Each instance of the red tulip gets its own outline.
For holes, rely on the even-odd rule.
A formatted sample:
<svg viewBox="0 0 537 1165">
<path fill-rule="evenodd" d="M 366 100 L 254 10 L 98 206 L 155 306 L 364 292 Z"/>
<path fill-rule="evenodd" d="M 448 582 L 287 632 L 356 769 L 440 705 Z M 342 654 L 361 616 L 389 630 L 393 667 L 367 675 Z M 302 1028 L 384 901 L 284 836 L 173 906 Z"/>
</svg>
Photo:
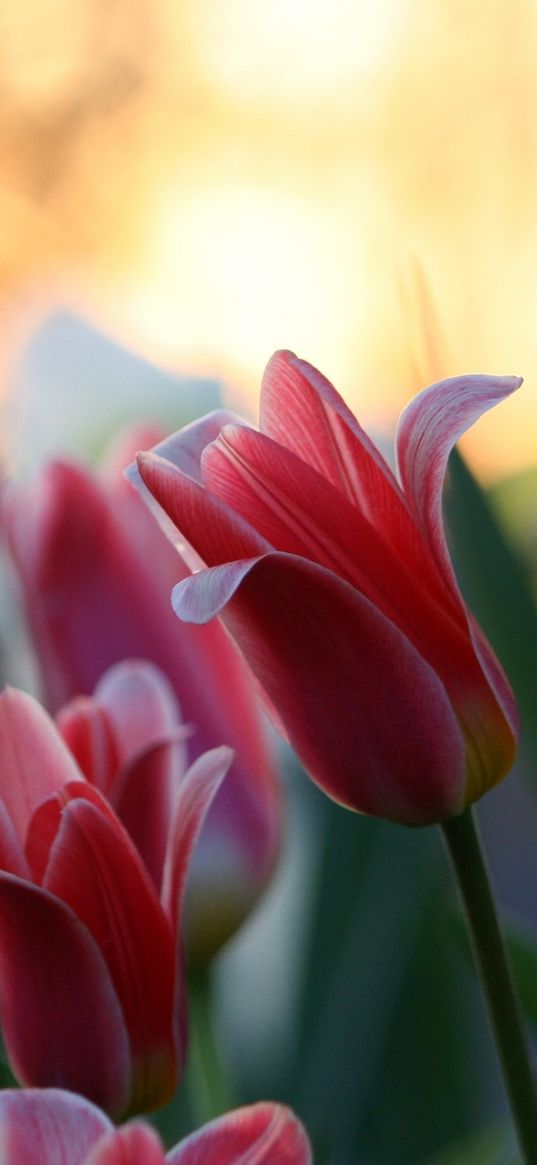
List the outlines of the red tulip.
<svg viewBox="0 0 537 1165">
<path fill-rule="evenodd" d="M 56 1085 L 80 1092 L 116 1116 L 164 1104 L 175 1088 L 185 1057 L 185 1000 L 180 929 L 182 899 L 190 855 L 210 802 L 232 758 L 226 747 L 204 754 L 175 784 L 171 801 L 171 783 L 162 778 L 151 797 L 163 802 L 160 813 L 150 807 L 148 848 L 153 862 L 162 861 L 160 894 L 131 838 L 102 793 L 85 779 L 50 718 L 31 696 L 9 688 L 0 695 L 0 1002 L 4 1040 L 16 1077 L 28 1085 Z M 174 742 L 170 736 L 159 745 L 164 773 L 171 773 Z M 129 778 L 140 788 L 140 752 L 132 762 Z M 166 797 L 169 811 L 165 840 L 161 821 Z M 118 802 L 129 805 L 130 795 L 126 781 Z M 153 748 L 146 754 L 158 777 Z"/>
<path fill-rule="evenodd" d="M 441 510 L 441 492 L 448 454 L 457 438 L 481 413 L 519 387 L 519 379 L 467 376 L 439 382 L 417 396 L 402 415 L 397 436 L 398 479 L 329 382 L 308 364 L 283 351 L 271 359 L 262 386 L 260 433 L 222 412 L 189 426 L 138 459 L 142 480 L 175 529 L 175 541 L 196 573 L 176 585 L 172 602 L 179 617 L 201 625 L 220 614 L 257 678 L 274 715 L 313 778 L 328 794 L 349 808 L 410 824 L 427 824 L 457 814 L 507 773 L 516 749 L 517 711 L 508 683 L 459 592 L 445 542 Z"/>
<path fill-rule="evenodd" d="M 77 465 L 60 462 L 48 465 L 29 486 L 10 483 L 3 493 L 3 520 L 9 546 L 20 577 L 41 669 L 47 706 L 54 711 L 76 696 L 91 693 L 108 667 L 127 658 L 149 659 L 167 675 L 179 702 L 181 718 L 193 727 L 184 744 L 190 764 L 206 750 L 225 743 L 235 750 L 235 762 L 211 810 L 194 863 L 187 899 L 190 962 L 205 961 L 242 921 L 266 884 L 278 851 L 280 827 L 280 797 L 278 783 L 249 680 L 238 653 L 221 626 L 198 629 L 179 624 L 171 609 L 169 595 L 178 570 L 177 555 L 120 472 L 140 444 L 155 437 L 146 430 L 136 430 L 124 435 L 97 477 Z M 187 568 L 178 567 L 183 578 Z"/>
<path fill-rule="evenodd" d="M 277 1104 L 261 1103 L 235 1110 L 212 1121 L 165 1153 L 158 1135 L 148 1124 L 137 1120 L 116 1130 L 99 1109 L 80 1097 L 58 1089 L 24 1091 L 8 1090 L 0 1093 L 0 1142 L 2 1146 L 2 1165 L 57 1165 L 61 1161 L 68 1165 L 202 1165 L 311 1165 L 311 1155 L 307 1136 L 301 1124 L 289 1109 Z"/>
</svg>

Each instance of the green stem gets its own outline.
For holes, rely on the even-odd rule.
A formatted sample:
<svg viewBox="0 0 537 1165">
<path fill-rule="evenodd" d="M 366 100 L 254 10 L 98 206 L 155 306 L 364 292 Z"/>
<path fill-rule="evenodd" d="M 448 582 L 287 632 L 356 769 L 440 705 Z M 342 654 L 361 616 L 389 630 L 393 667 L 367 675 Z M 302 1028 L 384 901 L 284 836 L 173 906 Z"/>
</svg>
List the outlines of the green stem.
<svg viewBox="0 0 537 1165">
<path fill-rule="evenodd" d="M 196 972 L 189 977 L 189 1057 L 187 1079 L 192 1106 L 198 1123 L 202 1124 L 233 1107 L 232 1087 L 219 1049 L 214 1024 L 214 1012 L 212 996 L 210 971 L 204 970 Z"/>
<path fill-rule="evenodd" d="M 479 975 L 514 1121 L 526 1165 L 537 1165 L 537 1100 L 529 1055 L 507 952 L 499 924 L 492 890 L 479 839 L 470 808 L 461 814 L 443 823 L 441 827 L 450 856 L 464 907 Z"/>
</svg>

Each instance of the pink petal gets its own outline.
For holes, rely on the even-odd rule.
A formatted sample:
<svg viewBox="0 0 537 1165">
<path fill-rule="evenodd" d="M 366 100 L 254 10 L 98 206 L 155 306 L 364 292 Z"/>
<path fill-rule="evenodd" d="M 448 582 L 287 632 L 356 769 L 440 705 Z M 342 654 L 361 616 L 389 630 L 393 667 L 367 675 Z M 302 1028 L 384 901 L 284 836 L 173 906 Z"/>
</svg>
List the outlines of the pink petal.
<svg viewBox="0 0 537 1165">
<path fill-rule="evenodd" d="M 110 664 L 133 657 L 150 659 L 171 675 L 178 670 L 177 658 L 181 637 L 166 606 L 172 583 L 186 572 L 140 502 L 134 529 L 125 531 L 102 489 L 86 471 L 61 462 L 48 467 L 35 482 L 36 497 L 47 496 L 47 522 L 33 529 L 29 513 L 34 493 L 19 487 L 16 507 L 11 507 L 10 543 L 24 583 L 28 612 L 39 656 L 49 703 L 55 711 L 75 695 L 89 694 Z"/>
<path fill-rule="evenodd" d="M 44 881 L 50 857 L 50 853 L 60 828 L 64 809 L 69 802 L 83 798 L 97 807 L 101 814 L 108 818 L 115 828 L 116 818 L 111 807 L 98 790 L 85 781 L 70 781 L 60 792 L 52 795 L 40 804 L 34 813 L 28 828 L 25 849 L 25 855 L 34 881 L 40 884 Z"/>
<path fill-rule="evenodd" d="M 53 723 L 38 703 L 30 695 L 7 687 L 0 697 L 0 795 L 10 816 L 19 838 L 23 842 L 30 817 L 39 803 L 70 780 L 80 779 L 81 774 Z"/>
<path fill-rule="evenodd" d="M 56 724 L 62 737 L 87 780 L 101 791 L 108 797 L 112 796 L 120 766 L 118 747 L 108 717 L 104 709 L 98 706 L 93 698 L 80 695 L 60 709 L 56 716 Z"/>
<path fill-rule="evenodd" d="M 124 1111 L 130 1091 L 130 1068 L 127 1036 L 120 1006 L 102 955 L 89 932 L 66 905 L 44 890 L 5 873 L 0 873 L 0 998 L 4 1037 L 10 1061 L 18 1078 L 26 1085 L 57 1085 L 83 1094 L 116 1116 Z"/>
<path fill-rule="evenodd" d="M 178 585 L 173 600 L 179 616 L 197 620 L 220 613 L 285 725 L 290 740 L 312 777 L 335 799 L 352 808 L 415 825 L 441 819 L 461 809 L 465 769 L 463 738 L 443 684 L 405 636 L 365 598 L 326 569 L 294 557 L 275 553 L 249 563 L 237 563 L 204 572 Z"/>
<path fill-rule="evenodd" d="M 181 474 L 197 484 L 201 483 L 200 462 L 202 449 L 217 435 L 223 424 L 240 420 L 236 415 L 225 410 L 216 410 L 183 428 L 155 446 L 151 454 L 157 461 L 167 463 L 170 470 L 179 469 Z M 141 452 L 125 472 L 125 476 L 140 494 L 167 538 L 178 551 L 184 563 L 193 571 L 201 568 L 203 564 L 197 551 L 177 535 L 177 531 L 167 515 L 165 506 L 158 502 L 157 496 L 148 486 L 143 467 L 147 454 Z M 152 446 L 140 446 L 147 449 Z"/>
<path fill-rule="evenodd" d="M 200 565 L 212 565 L 231 559 L 238 559 L 260 554 L 270 550 L 271 546 L 237 514 L 197 483 L 182 474 L 174 465 L 153 454 L 139 454 L 138 463 L 141 477 L 153 496 L 182 536 L 177 547 L 186 562 L 185 544 L 195 547 L 198 569 Z"/>
<path fill-rule="evenodd" d="M 208 488 L 234 508 L 278 550 L 307 558 L 330 570 L 353 585 L 399 626 L 447 682 L 450 669 L 465 656 L 474 656 L 469 641 L 466 618 L 449 604 L 447 610 L 430 594 L 421 577 L 417 578 L 360 511 L 306 463 L 265 436 L 245 427 L 227 427 L 205 452 L 204 467 Z"/>
<path fill-rule="evenodd" d="M 173 1004 L 175 985 L 175 953 L 170 932 L 152 884 L 133 845 L 122 827 L 88 800 L 72 800 L 64 809 L 60 828 L 52 848 L 44 883 L 47 889 L 66 902 L 88 928 L 103 954 L 123 1010 L 134 1062 L 134 1077 L 130 1108 L 134 1111 L 164 1103 L 176 1084 L 176 1067 L 172 1028 Z"/>
<path fill-rule="evenodd" d="M 30 872 L 23 848 L 14 828 L 13 824 L 4 804 L 0 800 L 0 870 L 11 873 L 23 878 L 30 878 Z"/>
<path fill-rule="evenodd" d="M 420 530 L 456 600 L 462 602 L 445 539 L 442 510 L 442 493 L 448 457 L 457 440 L 482 414 L 514 392 L 522 382 L 521 378 L 468 375 L 441 381 L 424 390 L 413 399 L 400 417 L 396 440 L 398 466 L 402 484 Z M 484 672 L 515 735 L 518 729 L 518 713 L 510 687 L 489 646 L 474 621 L 470 618 L 469 625 L 474 647 Z"/>
<path fill-rule="evenodd" d="M 223 746 L 200 756 L 182 778 L 174 816 L 170 829 L 163 873 L 161 899 L 175 937 L 178 969 L 182 966 L 181 918 L 185 884 L 197 841 L 208 811 L 233 758 L 231 750 Z M 186 999 L 180 974 L 177 974 L 174 1010 L 174 1025 L 176 1046 L 179 1060 L 184 1061 L 186 1050 L 187 1028 Z"/>
<path fill-rule="evenodd" d="M 83 1165 L 165 1165 L 165 1158 L 161 1142 L 157 1134 L 149 1125 L 138 1122 L 132 1122 L 122 1128 L 107 1134 L 95 1145 L 85 1160 Z"/>
<path fill-rule="evenodd" d="M 212 1121 L 184 1140 L 166 1155 L 166 1165 L 311 1165 L 311 1151 L 305 1130 L 291 1111 L 283 1106 L 269 1103 L 260 1103 L 251 1106 L 238 1109 Z"/>
<path fill-rule="evenodd" d="M 377 509 L 387 503 L 391 508 L 397 500 L 404 507 L 402 496 L 394 476 L 380 453 L 329 381 L 312 365 L 287 351 L 278 351 L 270 360 L 263 377 L 260 406 L 260 429 L 318 471 L 375 523 L 378 516 Z"/>
<path fill-rule="evenodd" d="M 156 445 L 153 451 L 157 456 L 172 464 L 184 475 L 201 484 L 200 462 L 202 453 L 205 447 L 216 438 L 223 427 L 228 424 L 244 423 L 238 415 L 228 410 L 220 409 L 212 412 L 185 426 Z M 145 445 L 138 448 L 149 448 Z"/>
<path fill-rule="evenodd" d="M 453 599 L 429 549 L 417 527 L 407 501 L 387 463 L 334 388 L 315 368 L 292 353 L 283 351 L 275 354 L 269 362 L 263 380 L 261 395 L 261 430 L 316 469 L 356 506 L 392 548 L 393 552 L 443 605 L 453 603 Z"/>
<path fill-rule="evenodd" d="M 111 1123 L 99 1109 L 84 1099 L 69 1092 L 52 1088 L 48 1089 L 20 1091 L 11 1089 L 0 1092 L 0 1138 L 2 1165 L 86 1165 L 87 1155 L 93 1145 L 112 1129 Z"/>
<path fill-rule="evenodd" d="M 399 473 L 404 490 L 418 525 L 446 580 L 458 596 L 458 589 L 445 541 L 442 513 L 442 492 L 449 453 L 459 438 L 482 414 L 515 391 L 522 382 L 521 378 L 470 375 L 453 378 L 436 383 L 415 396 L 400 417 L 396 439 L 396 448 Z"/>
<path fill-rule="evenodd" d="M 105 710 L 115 738 L 121 765 L 130 762 L 138 752 L 161 741 L 180 726 L 180 712 L 173 688 L 168 678 L 158 667 L 147 661 L 129 659 L 113 666 L 104 673 L 95 688 L 94 697 L 96 704 Z"/>
<path fill-rule="evenodd" d="M 185 770 L 184 741 L 188 728 L 178 731 L 175 738 L 155 745 L 138 754 L 122 772 L 115 796 L 115 806 L 117 814 L 137 848 L 159 894 L 160 892 L 163 866 L 171 820 L 180 790 L 180 779 Z"/>
<path fill-rule="evenodd" d="M 211 803 L 232 762 L 233 754 L 229 748 L 223 746 L 204 754 L 190 767 L 181 780 L 173 819 L 170 829 L 163 877 L 162 900 L 164 908 L 175 931 L 179 924 L 186 880 L 194 849 Z"/>
<path fill-rule="evenodd" d="M 11 491 L 18 505 L 11 507 L 9 526 L 10 539 L 24 586 L 49 702 L 56 709 L 77 693 L 90 693 L 107 667 L 126 658 L 147 658 L 161 668 L 171 680 L 185 720 L 196 729 L 186 744 L 190 763 L 202 752 L 225 743 L 236 749 L 236 761 L 211 810 L 210 819 L 194 861 L 191 882 L 195 907 L 201 901 L 209 911 L 205 872 L 208 845 L 217 837 L 235 851 L 237 868 L 244 869 L 239 898 L 227 903 L 228 915 L 245 912 L 258 895 L 274 864 L 279 838 L 280 797 L 276 773 L 247 671 L 226 632 L 217 622 L 203 629 L 179 623 L 170 606 L 171 587 L 188 571 L 136 492 L 113 490 L 108 476 L 102 488 L 85 471 L 61 464 L 41 473 L 32 492 L 20 486 Z M 207 928 L 203 917 L 190 914 L 196 929 L 193 944 L 206 954 Z M 47 520 L 34 522 L 33 505 L 40 507 L 45 497 Z"/>
</svg>

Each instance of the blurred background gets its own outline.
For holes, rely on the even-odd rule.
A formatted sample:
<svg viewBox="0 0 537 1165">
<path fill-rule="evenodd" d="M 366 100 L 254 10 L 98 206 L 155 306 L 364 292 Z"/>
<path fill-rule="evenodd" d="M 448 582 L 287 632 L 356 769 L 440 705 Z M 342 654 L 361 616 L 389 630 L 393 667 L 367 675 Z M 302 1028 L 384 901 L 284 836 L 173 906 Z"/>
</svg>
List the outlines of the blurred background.
<svg viewBox="0 0 537 1165">
<path fill-rule="evenodd" d="M 534 223 L 537 188 L 537 10 L 530 0 L 487 0 L 486 5 L 447 0 L 229 0 L 3 0 L 0 10 L 0 283 L 4 360 L 8 363 L 29 330 L 56 305 L 70 306 L 124 342 L 171 368 L 224 375 L 242 398 L 255 393 L 265 361 L 277 346 L 290 346 L 322 368 L 369 423 L 390 423 L 428 368 L 416 370 L 422 274 L 431 288 L 448 342 L 445 371 L 512 372 L 526 376 L 526 392 L 481 425 L 478 439 L 468 439 L 475 463 L 488 479 L 534 461 L 537 338 L 532 316 L 537 288 L 537 236 Z"/>
<path fill-rule="evenodd" d="M 525 740 L 518 776 L 487 799 L 481 813 L 504 905 L 525 921 L 515 937 L 526 973 L 526 1006 L 537 1031 L 535 780 L 537 751 L 535 569 L 536 565 L 537 303 L 537 7 L 529 0 L 270 0 L 2 0 L 0 14 L 0 380 L 5 405 L 2 447 L 9 468 L 67 449 L 93 455 L 116 426 L 153 413 L 175 425 L 224 399 L 253 418 L 263 366 L 276 347 L 291 347 L 330 377 L 367 427 L 387 436 L 408 396 L 430 380 L 467 371 L 521 374 L 525 388 L 483 420 L 461 446 L 486 494 L 457 466 L 449 499 L 456 561 L 467 593 L 513 678 L 523 713 Z M 291 844 L 264 909 L 220 963 L 220 1026 L 241 1101 L 268 1095 L 293 1102 L 311 1129 L 319 1165 L 421 1165 L 500 1161 L 505 1108 L 469 961 L 452 937 L 457 914 L 438 838 L 352 817 L 317 795 L 287 756 Z M 492 1122 L 482 1151 L 464 1140 Z M 7 670 L 12 683 L 21 652 L 16 641 Z M 449 1156 L 438 1153 L 449 1140 L 464 1145 Z"/>
</svg>

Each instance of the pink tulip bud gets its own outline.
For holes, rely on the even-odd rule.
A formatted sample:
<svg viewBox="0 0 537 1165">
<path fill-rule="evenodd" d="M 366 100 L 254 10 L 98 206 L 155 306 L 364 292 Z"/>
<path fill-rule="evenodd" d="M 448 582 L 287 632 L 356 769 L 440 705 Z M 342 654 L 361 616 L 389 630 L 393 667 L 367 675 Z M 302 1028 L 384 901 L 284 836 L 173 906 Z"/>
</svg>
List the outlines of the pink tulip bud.
<svg viewBox="0 0 537 1165">
<path fill-rule="evenodd" d="M 222 627 L 197 628 L 178 623 L 169 603 L 172 584 L 189 573 L 121 472 L 141 443 L 155 439 L 155 432 L 139 429 L 123 435 L 98 477 L 72 463 L 51 463 L 27 486 L 11 483 L 4 489 L 2 514 L 7 541 L 19 575 L 42 676 L 46 705 L 54 712 L 78 696 L 91 695 L 105 672 L 114 664 L 134 658 L 150 660 L 168 677 L 181 721 L 191 727 L 183 745 L 190 764 L 205 751 L 226 743 L 236 755 L 228 778 L 214 802 L 194 863 L 186 904 L 189 964 L 204 963 L 235 930 L 260 896 L 273 869 L 280 844 L 280 789 L 249 677 L 239 655 Z M 91 731 L 95 740 L 97 727 L 94 719 Z"/>
<path fill-rule="evenodd" d="M 290 1110 L 279 1104 L 260 1103 L 229 1112 L 204 1126 L 166 1153 L 156 1132 L 147 1123 L 135 1121 L 116 1129 L 100 1110 L 79 1096 L 57 1089 L 25 1091 L 6 1090 L 0 1093 L 0 1135 L 3 1165 L 56 1165 L 60 1160 L 74 1165 L 146 1165 L 254 1165 L 311 1165 L 311 1154 L 305 1130 Z"/>
<path fill-rule="evenodd" d="M 262 386 L 260 432 L 219 412 L 194 423 L 138 458 L 139 474 L 182 555 L 197 566 L 197 573 L 177 583 L 172 602 L 180 618 L 203 626 L 218 615 L 233 636 L 258 681 L 269 708 L 313 778 L 333 798 L 352 809 L 413 825 L 437 822 L 458 813 L 508 773 L 516 748 L 518 713 L 507 680 L 460 593 L 446 547 L 441 510 L 441 493 L 448 455 L 455 441 L 485 410 L 515 391 L 520 379 L 466 376 L 436 383 L 413 400 L 401 418 L 397 438 L 398 479 L 334 389 L 313 367 L 284 351 L 271 359 Z"/>
<path fill-rule="evenodd" d="M 144 847 L 138 848 L 108 801 L 94 784 L 86 780 L 49 716 L 32 697 L 9 688 L 0 695 L 0 1007 L 4 1040 L 13 1070 L 24 1085 L 64 1087 L 83 1094 L 117 1116 L 162 1105 L 175 1090 L 185 1059 L 186 1004 L 181 943 L 182 903 L 190 859 L 207 810 L 233 757 L 225 747 L 204 753 L 187 771 L 177 771 L 172 738 L 139 750 L 120 776 L 118 806 L 128 820 L 132 789 L 144 789 L 148 831 Z M 123 674 L 104 681 L 112 690 L 105 713 L 110 724 L 121 721 L 126 686 L 142 686 L 143 674 L 127 675 Z M 149 737 L 158 717 L 154 709 L 153 724 L 144 725 Z M 145 676 L 146 688 L 155 679 Z M 143 757 L 149 765 L 144 775 Z"/>
</svg>

